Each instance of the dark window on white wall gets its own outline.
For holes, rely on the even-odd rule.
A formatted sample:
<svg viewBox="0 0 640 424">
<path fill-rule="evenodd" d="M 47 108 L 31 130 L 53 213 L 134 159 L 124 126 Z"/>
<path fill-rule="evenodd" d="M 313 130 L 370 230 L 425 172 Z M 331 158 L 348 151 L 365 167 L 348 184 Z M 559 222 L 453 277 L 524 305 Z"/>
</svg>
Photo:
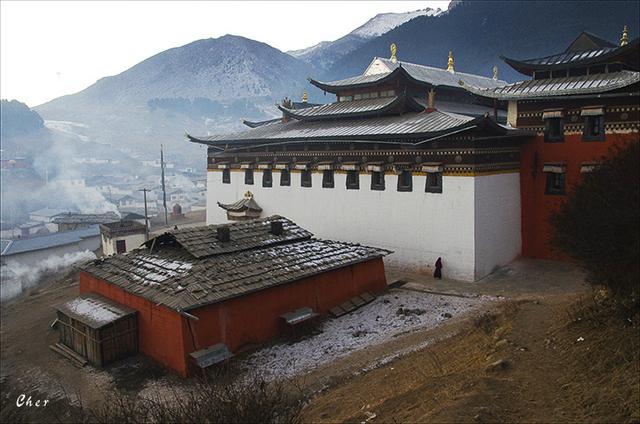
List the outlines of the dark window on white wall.
<svg viewBox="0 0 640 424">
<path fill-rule="evenodd" d="M 303 170 L 301 173 L 301 186 L 304 187 L 312 187 L 312 174 L 310 170 Z"/>
<path fill-rule="evenodd" d="M 229 168 L 225 168 L 227 169 L 223 169 L 222 176 L 222 183 L 226 184 L 230 184 L 231 180 L 231 173 Z"/>
<path fill-rule="evenodd" d="M 323 173 L 322 187 L 325 188 L 334 188 L 334 171 L 332 170 L 324 170 Z"/>
<path fill-rule="evenodd" d="M 375 190 L 380 191 L 385 190 L 385 181 L 384 174 L 383 170 L 378 172 L 374 171 L 371 175 L 371 190 Z"/>
<path fill-rule="evenodd" d="M 564 126 L 563 119 L 559 117 L 545 119 L 544 142 L 560 142 L 564 141 Z"/>
<path fill-rule="evenodd" d="M 604 117 L 601 115 L 595 115 L 593 116 L 585 116 L 583 136 L 583 141 L 605 141 L 604 124 Z"/>
<path fill-rule="evenodd" d="M 282 169 L 280 172 L 280 185 L 283 186 L 290 186 L 291 182 L 291 174 L 289 170 L 287 169 Z"/>
<path fill-rule="evenodd" d="M 347 170 L 346 183 L 346 189 L 359 189 L 359 172 L 356 170 L 349 170 L 348 172 Z"/>
<path fill-rule="evenodd" d="M 546 185 L 545 194 L 552 195 L 565 195 L 565 173 L 546 172 Z"/>
<path fill-rule="evenodd" d="M 248 185 L 253 185 L 254 183 L 254 173 L 252 169 L 245 169 L 245 184 Z"/>
<path fill-rule="evenodd" d="M 263 171 L 262 182 L 262 186 L 265 187 L 272 187 L 272 170 L 270 169 L 264 169 Z"/>
<path fill-rule="evenodd" d="M 397 190 L 401 192 L 408 192 L 412 191 L 412 172 L 409 170 L 401 170 L 398 176 Z"/>
<path fill-rule="evenodd" d="M 426 186 L 425 191 L 429 193 L 442 193 L 442 173 L 438 172 L 428 172 L 426 178 Z"/>
</svg>

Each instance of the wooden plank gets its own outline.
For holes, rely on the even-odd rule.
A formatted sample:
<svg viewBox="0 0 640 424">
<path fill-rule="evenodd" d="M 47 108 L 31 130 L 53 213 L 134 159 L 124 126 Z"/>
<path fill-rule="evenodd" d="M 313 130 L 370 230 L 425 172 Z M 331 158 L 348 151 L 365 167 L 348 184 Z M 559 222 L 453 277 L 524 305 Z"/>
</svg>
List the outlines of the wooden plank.
<svg viewBox="0 0 640 424">
<path fill-rule="evenodd" d="M 330 309 L 329 312 L 332 316 L 337 317 L 339 317 L 345 314 L 346 312 L 340 306 L 336 306 L 336 307 Z"/>
<path fill-rule="evenodd" d="M 350 301 L 358 308 L 362 306 L 366 303 L 360 296 L 356 296 L 352 298 L 351 299 Z"/>
<path fill-rule="evenodd" d="M 76 353 L 72 351 L 66 346 L 59 343 L 50 345 L 50 349 L 55 352 L 70 360 L 73 365 L 79 368 L 81 368 L 88 363 L 84 358 L 79 357 Z"/>
<path fill-rule="evenodd" d="M 348 313 L 356 309 L 356 306 L 349 300 L 346 301 L 339 306 Z"/>
<path fill-rule="evenodd" d="M 360 295 L 360 296 L 367 304 L 375 299 L 375 296 L 374 296 L 368 292 L 365 292 Z"/>
</svg>

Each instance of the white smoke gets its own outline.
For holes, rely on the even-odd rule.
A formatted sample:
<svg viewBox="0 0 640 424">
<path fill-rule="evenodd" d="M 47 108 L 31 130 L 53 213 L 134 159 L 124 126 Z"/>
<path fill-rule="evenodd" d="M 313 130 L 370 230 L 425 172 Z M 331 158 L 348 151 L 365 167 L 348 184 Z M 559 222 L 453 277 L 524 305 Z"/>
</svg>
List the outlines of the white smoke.
<svg viewBox="0 0 640 424">
<path fill-rule="evenodd" d="M 0 301 L 4 302 L 19 295 L 27 289 L 36 286 L 44 275 L 57 272 L 77 262 L 91 260 L 96 258 L 95 254 L 88 250 L 80 252 L 67 253 L 62 256 L 51 256 L 46 259 L 33 264 L 27 265 L 9 261 L 7 264 L 2 266 L 2 283 L 0 286 Z"/>
</svg>

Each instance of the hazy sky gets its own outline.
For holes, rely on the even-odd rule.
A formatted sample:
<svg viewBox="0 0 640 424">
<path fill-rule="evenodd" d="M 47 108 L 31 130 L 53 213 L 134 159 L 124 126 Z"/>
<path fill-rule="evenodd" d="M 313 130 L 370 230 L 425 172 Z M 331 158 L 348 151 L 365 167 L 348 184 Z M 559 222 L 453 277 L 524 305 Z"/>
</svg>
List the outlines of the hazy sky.
<svg viewBox="0 0 640 424">
<path fill-rule="evenodd" d="M 217 37 L 227 34 L 239 35 L 264 42 L 284 51 L 308 47 L 324 40 L 335 40 L 359 26 L 378 13 L 411 11 L 428 7 L 446 9 L 450 1 L 368 1 L 330 2 L 292 1 L 286 2 L 232 2 L 108 1 L 66 2 L 0 1 L 0 56 L 0 97 L 20 100 L 32 107 L 59 96 L 80 91 L 102 77 L 118 74 L 146 58 L 164 50 L 204 38 Z"/>
</svg>

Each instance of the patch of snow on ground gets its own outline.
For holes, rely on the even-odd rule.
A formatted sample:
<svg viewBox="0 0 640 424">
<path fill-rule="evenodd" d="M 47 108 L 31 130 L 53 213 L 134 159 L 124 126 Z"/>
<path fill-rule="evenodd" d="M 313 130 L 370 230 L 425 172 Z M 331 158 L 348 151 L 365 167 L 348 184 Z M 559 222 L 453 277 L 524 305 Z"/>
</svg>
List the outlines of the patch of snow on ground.
<svg viewBox="0 0 640 424">
<path fill-rule="evenodd" d="M 287 378 L 308 372 L 319 366 L 329 363 L 352 352 L 385 342 L 403 333 L 434 327 L 446 319 L 445 312 L 455 317 L 485 302 L 487 298 L 464 298 L 431 294 L 398 289 L 393 289 L 369 304 L 341 317 L 325 321 L 320 327 L 321 333 L 291 344 L 283 343 L 262 349 L 247 357 L 244 365 L 269 379 Z M 406 313 L 399 312 L 402 308 Z"/>
</svg>

